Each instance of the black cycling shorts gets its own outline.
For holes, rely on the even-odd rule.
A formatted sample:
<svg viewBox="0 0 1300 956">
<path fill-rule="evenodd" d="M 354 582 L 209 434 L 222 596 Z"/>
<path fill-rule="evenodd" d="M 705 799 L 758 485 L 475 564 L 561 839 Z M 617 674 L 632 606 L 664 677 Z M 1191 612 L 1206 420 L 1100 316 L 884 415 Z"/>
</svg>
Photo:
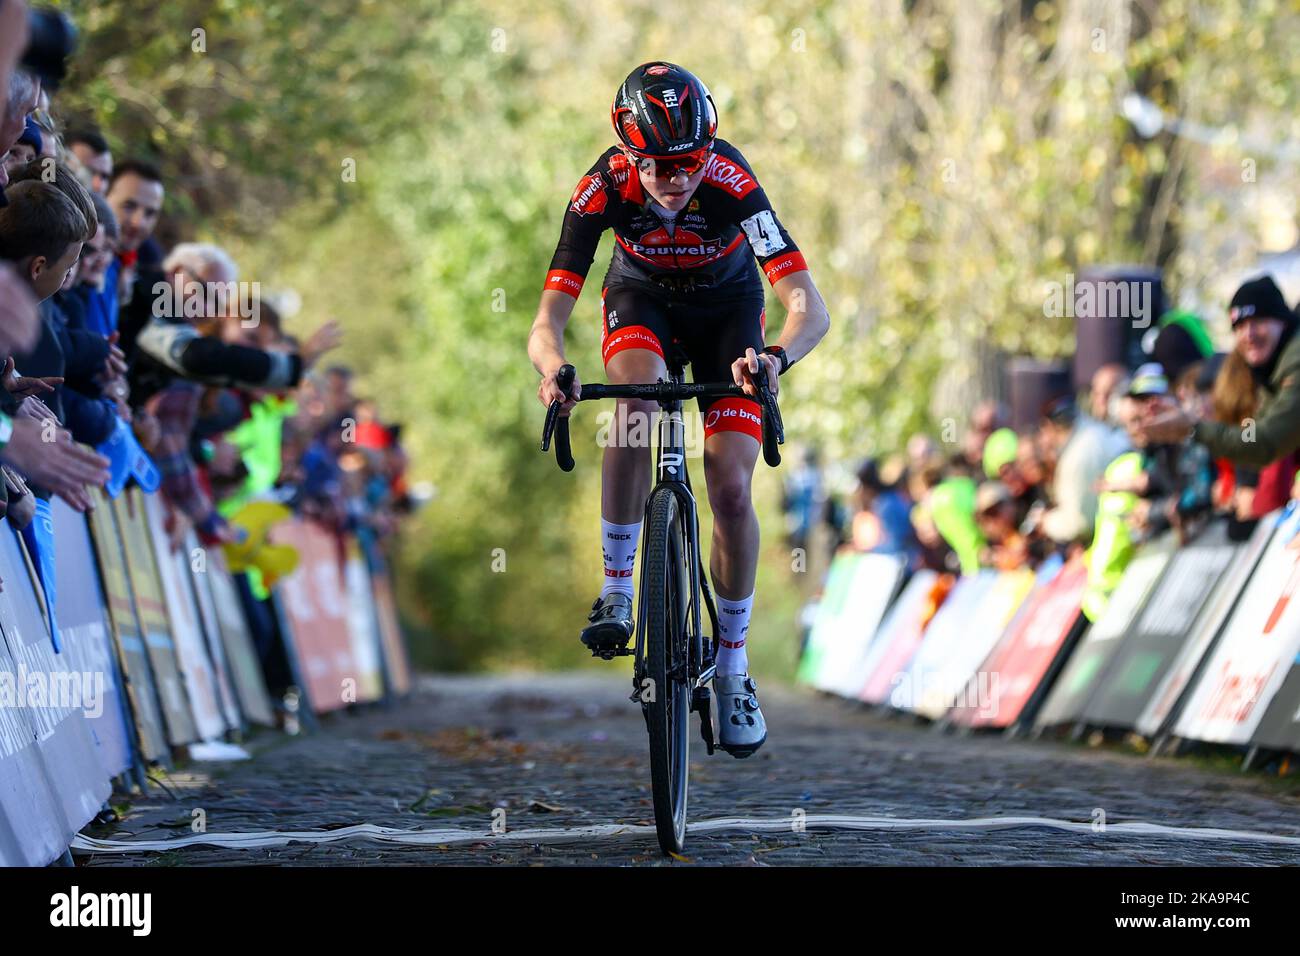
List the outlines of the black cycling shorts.
<svg viewBox="0 0 1300 956">
<path fill-rule="evenodd" d="M 750 348 L 760 353 L 765 345 L 765 306 L 763 298 L 682 300 L 628 285 L 610 285 L 602 291 L 602 359 L 605 364 L 618 352 L 631 348 L 646 348 L 666 359 L 673 346 L 682 348 L 692 368 L 691 380 L 698 383 L 732 382 L 731 364 Z M 749 397 L 717 397 L 696 399 L 705 422 L 705 437 L 718 431 L 741 431 L 761 442 L 761 406 Z"/>
</svg>

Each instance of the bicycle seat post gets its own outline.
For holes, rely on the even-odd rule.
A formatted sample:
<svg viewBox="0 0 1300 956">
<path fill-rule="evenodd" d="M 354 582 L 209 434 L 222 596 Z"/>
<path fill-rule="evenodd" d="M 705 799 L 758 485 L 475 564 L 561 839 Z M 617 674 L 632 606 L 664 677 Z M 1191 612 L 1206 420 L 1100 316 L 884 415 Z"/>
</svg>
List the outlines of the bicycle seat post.
<svg viewBox="0 0 1300 956">
<path fill-rule="evenodd" d="M 685 382 L 685 367 L 689 362 L 689 358 L 680 342 L 674 340 L 666 357 L 669 381 L 676 383 Z"/>
</svg>

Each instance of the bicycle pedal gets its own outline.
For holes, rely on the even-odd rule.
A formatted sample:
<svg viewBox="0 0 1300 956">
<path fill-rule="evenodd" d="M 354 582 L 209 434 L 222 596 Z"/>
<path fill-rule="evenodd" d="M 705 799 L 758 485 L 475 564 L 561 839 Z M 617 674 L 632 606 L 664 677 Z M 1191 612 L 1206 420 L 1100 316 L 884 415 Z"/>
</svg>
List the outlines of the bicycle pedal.
<svg viewBox="0 0 1300 956">
<path fill-rule="evenodd" d="M 700 714 L 700 733 L 709 756 L 715 752 L 715 741 L 713 724 L 711 718 L 710 693 L 707 687 L 698 687 L 693 691 L 691 709 Z"/>
<path fill-rule="evenodd" d="M 619 647 L 606 645 L 602 646 L 590 647 L 591 653 L 593 657 L 600 658 L 607 661 L 619 656 L 630 656 L 634 651 L 628 646 Z"/>
</svg>

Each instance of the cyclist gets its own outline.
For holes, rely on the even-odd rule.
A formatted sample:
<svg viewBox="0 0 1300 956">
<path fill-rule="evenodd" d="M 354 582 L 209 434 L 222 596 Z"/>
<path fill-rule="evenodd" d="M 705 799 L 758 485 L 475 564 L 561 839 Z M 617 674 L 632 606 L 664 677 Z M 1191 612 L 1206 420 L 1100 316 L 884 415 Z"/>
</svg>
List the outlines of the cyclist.
<svg viewBox="0 0 1300 956">
<path fill-rule="evenodd" d="M 719 705 L 719 745 L 738 758 L 752 754 L 766 740 L 766 726 L 748 670 L 746 638 L 753 602 L 760 532 L 749 489 L 761 442 L 761 414 L 752 377 L 765 373 L 775 393 L 778 375 L 810 352 L 829 328 L 829 315 L 796 245 L 782 226 L 740 150 L 716 137 L 717 116 L 710 92 L 696 76 L 674 64 L 656 60 L 635 68 L 615 93 L 611 117 L 619 143 L 604 152 L 577 185 L 567 209 L 528 344 L 529 357 L 542 378 L 537 395 L 544 406 L 565 398 L 555 379 L 565 362 L 563 334 L 605 229 L 614 229 L 616 244 L 601 292 L 602 357 L 610 383 L 645 383 L 668 377 L 665 356 L 676 341 L 685 350 L 697 382 L 734 381 L 747 395 L 699 401 L 704 420 L 704 470 L 714 525 L 710 567 L 719 613 L 719 649 L 714 686 Z M 625 648 L 632 635 L 633 567 L 651 475 L 648 441 L 637 446 L 606 445 L 602 467 L 602 530 L 605 579 L 581 639 L 590 649 Z M 765 346 L 764 295 L 756 260 L 789 315 L 776 345 Z M 612 434 L 627 435 L 629 422 L 647 421 L 657 406 L 653 401 L 620 400 Z M 577 380 L 561 413 L 567 415 L 581 391 Z"/>
</svg>

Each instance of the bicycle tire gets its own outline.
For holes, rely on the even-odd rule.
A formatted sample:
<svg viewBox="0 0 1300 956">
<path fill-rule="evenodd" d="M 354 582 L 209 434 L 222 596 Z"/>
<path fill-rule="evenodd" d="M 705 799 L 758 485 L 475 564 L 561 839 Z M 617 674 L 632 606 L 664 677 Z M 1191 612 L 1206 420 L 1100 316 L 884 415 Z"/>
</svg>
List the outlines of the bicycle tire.
<svg viewBox="0 0 1300 956">
<path fill-rule="evenodd" d="M 645 705 L 650 746 L 651 783 L 657 837 L 664 854 L 681 853 L 685 839 L 689 760 L 689 677 L 675 682 L 668 677 L 674 665 L 683 662 L 688 651 L 686 637 L 684 551 L 682 546 L 680 510 L 676 496 L 668 487 L 653 492 L 645 536 L 642 583 L 644 602 L 646 676 L 652 678 L 653 698 Z"/>
</svg>

